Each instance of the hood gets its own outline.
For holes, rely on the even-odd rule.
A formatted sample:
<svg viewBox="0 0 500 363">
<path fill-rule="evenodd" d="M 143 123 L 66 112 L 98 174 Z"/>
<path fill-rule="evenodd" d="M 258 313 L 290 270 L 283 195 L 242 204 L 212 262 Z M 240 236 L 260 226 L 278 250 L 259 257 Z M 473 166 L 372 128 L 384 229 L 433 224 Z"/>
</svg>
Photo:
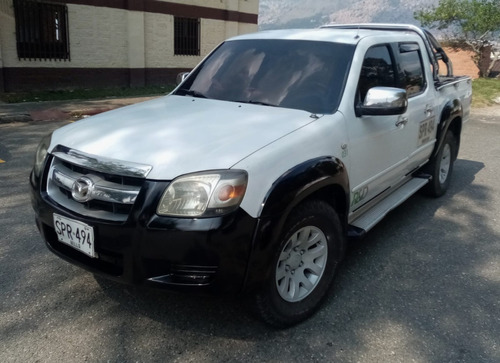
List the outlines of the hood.
<svg viewBox="0 0 500 363">
<path fill-rule="evenodd" d="M 152 166 L 148 179 L 169 180 L 186 173 L 215 169 L 228 169 L 247 156 L 289 133 L 313 121 L 308 112 L 298 110 L 180 96 L 171 95 L 134 105 L 125 107 L 73 123 L 55 131 L 53 135 L 50 150 L 59 145 L 97 156 Z"/>
</svg>

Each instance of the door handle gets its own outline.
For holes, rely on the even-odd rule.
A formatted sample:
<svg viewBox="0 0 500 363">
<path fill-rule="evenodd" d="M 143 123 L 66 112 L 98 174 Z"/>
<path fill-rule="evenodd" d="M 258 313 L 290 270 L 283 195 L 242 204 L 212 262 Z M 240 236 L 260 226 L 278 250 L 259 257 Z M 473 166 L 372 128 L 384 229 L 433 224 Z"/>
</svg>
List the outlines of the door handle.
<svg viewBox="0 0 500 363">
<path fill-rule="evenodd" d="M 408 118 L 406 117 L 401 116 L 395 124 L 396 127 L 404 126 L 408 122 Z"/>
<path fill-rule="evenodd" d="M 424 111 L 427 117 L 431 116 L 433 114 L 433 110 L 432 106 L 428 105 L 426 105 L 425 110 L 426 111 Z"/>
</svg>

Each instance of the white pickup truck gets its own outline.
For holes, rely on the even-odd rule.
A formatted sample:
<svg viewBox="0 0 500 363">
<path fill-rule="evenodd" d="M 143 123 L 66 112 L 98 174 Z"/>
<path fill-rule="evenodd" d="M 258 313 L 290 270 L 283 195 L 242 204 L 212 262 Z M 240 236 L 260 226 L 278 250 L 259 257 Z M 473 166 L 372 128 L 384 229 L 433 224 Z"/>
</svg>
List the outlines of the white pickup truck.
<svg viewBox="0 0 500 363">
<path fill-rule="evenodd" d="M 453 76 L 451 64 L 436 40 L 427 32 L 411 25 L 331 25 L 319 29 L 269 31 L 235 37 L 222 43 L 184 78 L 177 88 L 167 96 L 92 117 L 58 129 L 41 141 L 30 178 L 32 201 L 38 227 L 50 250 L 68 261 L 118 281 L 149 284 L 174 289 L 235 294 L 248 293 L 261 317 L 268 323 L 281 328 L 295 324 L 312 315 L 325 298 L 349 238 L 360 237 L 397 206 L 420 189 L 436 197 L 446 192 L 460 145 L 462 127 L 469 117 L 471 97 L 471 79 Z M 439 75 L 439 64 L 447 66 L 446 75 Z"/>
</svg>

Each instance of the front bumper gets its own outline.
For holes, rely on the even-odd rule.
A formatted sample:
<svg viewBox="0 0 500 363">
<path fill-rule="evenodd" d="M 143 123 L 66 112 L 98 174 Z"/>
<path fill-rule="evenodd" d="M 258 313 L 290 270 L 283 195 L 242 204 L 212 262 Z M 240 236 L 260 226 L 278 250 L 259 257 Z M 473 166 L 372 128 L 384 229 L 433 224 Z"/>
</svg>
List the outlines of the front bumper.
<svg viewBox="0 0 500 363">
<path fill-rule="evenodd" d="M 32 205 L 35 211 L 37 225 L 49 249 L 57 255 L 94 273 L 122 282 L 136 284 L 150 284 L 177 290 L 195 290 L 203 292 L 230 293 L 238 293 L 243 289 L 254 234 L 259 221 L 251 217 L 241 209 L 225 216 L 210 218 L 183 218 L 159 217 L 155 212 L 158 200 L 168 184 L 167 182 L 145 181 L 126 221 L 122 222 L 105 221 L 80 215 L 60 205 L 43 192 L 38 179 L 32 174 L 30 179 Z M 58 241 L 53 224 L 53 212 L 86 223 L 94 228 L 95 248 L 99 258 L 91 258 L 67 245 Z"/>
</svg>

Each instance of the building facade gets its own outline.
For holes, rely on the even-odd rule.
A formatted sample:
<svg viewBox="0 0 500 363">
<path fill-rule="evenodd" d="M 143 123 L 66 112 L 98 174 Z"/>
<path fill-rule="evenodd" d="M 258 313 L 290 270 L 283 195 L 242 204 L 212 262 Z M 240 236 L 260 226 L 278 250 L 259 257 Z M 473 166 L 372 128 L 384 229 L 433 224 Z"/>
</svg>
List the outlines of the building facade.
<svg viewBox="0 0 500 363">
<path fill-rule="evenodd" d="M 257 30 L 259 0 L 51 0 L 0 0 L 0 91 L 9 92 L 39 89 L 54 89 L 119 86 L 130 87 L 173 83 L 178 73 L 192 68 L 217 45 L 228 37 Z"/>
</svg>

